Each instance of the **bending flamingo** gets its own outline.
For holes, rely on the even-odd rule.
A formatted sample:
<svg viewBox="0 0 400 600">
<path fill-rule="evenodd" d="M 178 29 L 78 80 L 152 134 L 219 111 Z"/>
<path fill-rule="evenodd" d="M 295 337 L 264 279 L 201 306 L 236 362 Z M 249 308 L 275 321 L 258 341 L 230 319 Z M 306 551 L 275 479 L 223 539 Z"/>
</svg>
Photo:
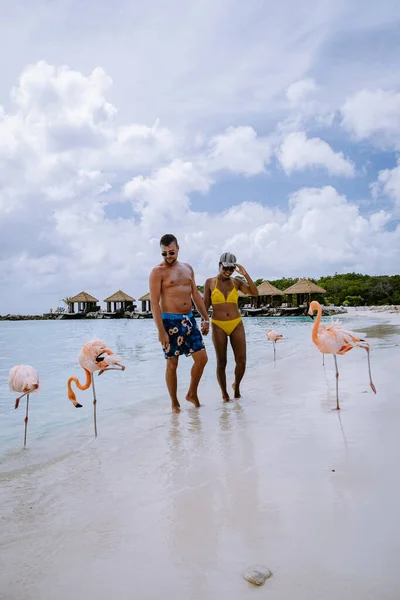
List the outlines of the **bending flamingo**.
<svg viewBox="0 0 400 600">
<path fill-rule="evenodd" d="M 24 441 L 24 448 L 26 445 L 29 403 L 29 395 L 39 389 L 39 378 L 36 370 L 32 366 L 17 364 L 9 371 L 9 385 L 10 391 L 23 392 L 21 396 L 17 397 L 15 403 L 15 409 L 17 409 L 20 401 L 25 395 L 27 396 L 26 409 L 26 415 L 24 420 L 25 424 Z"/>
<path fill-rule="evenodd" d="M 376 389 L 372 381 L 370 361 L 370 345 L 353 333 L 343 329 L 338 321 L 327 327 L 321 324 L 322 306 L 316 301 L 312 301 L 309 308 L 308 314 L 313 318 L 313 314 L 317 309 L 317 316 L 312 329 L 312 340 L 319 350 L 324 354 L 332 354 L 334 358 L 336 370 L 336 409 L 340 411 L 338 392 L 338 383 L 339 375 L 337 363 L 337 355 L 342 355 L 350 351 L 355 347 L 360 347 L 365 349 L 367 353 L 370 384 L 372 390 L 376 395 Z"/>
<path fill-rule="evenodd" d="M 80 365 L 84 369 L 86 377 L 85 384 L 82 385 L 76 377 L 70 377 L 68 380 L 68 397 L 77 408 L 83 407 L 77 401 L 71 386 L 73 381 L 79 390 L 87 390 L 92 384 L 93 390 L 94 422 L 95 438 L 97 435 L 96 406 L 97 402 L 94 383 L 94 372 L 98 370 L 100 376 L 104 371 L 115 370 L 124 370 L 125 366 L 121 363 L 121 359 L 106 346 L 105 342 L 99 339 L 94 339 L 85 343 L 80 352 L 78 358 Z"/>
<path fill-rule="evenodd" d="M 267 339 L 273 342 L 274 350 L 274 358 L 275 360 L 276 347 L 276 343 L 279 339 L 283 339 L 283 336 L 275 330 L 269 329 L 266 333 Z"/>
</svg>

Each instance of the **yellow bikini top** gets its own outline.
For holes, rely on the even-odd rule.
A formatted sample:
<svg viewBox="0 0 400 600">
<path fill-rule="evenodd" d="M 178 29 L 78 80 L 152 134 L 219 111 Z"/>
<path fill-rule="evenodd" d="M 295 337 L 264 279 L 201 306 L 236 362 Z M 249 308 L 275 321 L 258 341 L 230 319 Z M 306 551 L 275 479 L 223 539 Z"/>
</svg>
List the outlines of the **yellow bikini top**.
<svg viewBox="0 0 400 600">
<path fill-rule="evenodd" d="M 214 288 L 211 294 L 211 303 L 214 304 L 233 303 L 237 304 L 239 296 L 235 284 L 233 288 L 228 295 L 226 299 L 224 295 L 217 287 L 218 275 L 217 275 Z"/>
</svg>

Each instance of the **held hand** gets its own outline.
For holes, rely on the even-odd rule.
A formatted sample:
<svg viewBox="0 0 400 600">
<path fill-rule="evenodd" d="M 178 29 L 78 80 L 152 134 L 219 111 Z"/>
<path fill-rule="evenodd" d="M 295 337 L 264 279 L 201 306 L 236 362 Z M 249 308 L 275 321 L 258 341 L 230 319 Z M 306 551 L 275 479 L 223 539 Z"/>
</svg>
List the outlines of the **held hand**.
<svg viewBox="0 0 400 600">
<path fill-rule="evenodd" d="M 239 265 L 241 264 L 236 264 L 236 270 L 240 275 L 245 276 L 246 276 L 246 272 L 247 273 L 243 266 Z"/>
<path fill-rule="evenodd" d="M 201 324 L 201 331 L 204 336 L 207 336 L 209 332 L 209 328 L 210 326 L 208 322 L 204 322 L 204 320 Z"/>
<path fill-rule="evenodd" d="M 167 348 L 170 342 L 169 343 L 169 338 L 168 334 L 165 330 L 161 332 L 160 332 L 158 337 L 159 341 L 164 348 Z"/>
</svg>

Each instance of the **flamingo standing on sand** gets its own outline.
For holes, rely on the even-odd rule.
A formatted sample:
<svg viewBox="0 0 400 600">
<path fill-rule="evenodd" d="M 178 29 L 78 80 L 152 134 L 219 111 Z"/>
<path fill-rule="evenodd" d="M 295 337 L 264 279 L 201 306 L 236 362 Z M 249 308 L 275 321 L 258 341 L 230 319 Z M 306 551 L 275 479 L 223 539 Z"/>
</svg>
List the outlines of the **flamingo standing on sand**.
<svg viewBox="0 0 400 600">
<path fill-rule="evenodd" d="M 365 349 L 367 353 L 370 384 L 372 390 L 376 395 L 376 389 L 372 381 L 370 361 L 370 345 L 364 340 L 355 335 L 354 333 L 344 330 L 337 321 L 328 327 L 321 324 L 322 306 L 316 301 L 312 301 L 310 305 L 308 313 L 312 318 L 315 311 L 317 311 L 317 316 L 312 329 L 312 340 L 322 354 L 332 354 L 334 358 L 336 371 L 336 409 L 340 411 L 338 392 L 338 383 L 339 375 L 337 363 L 337 355 L 342 355 L 350 351 L 355 347 L 360 347 Z"/>
<path fill-rule="evenodd" d="M 68 390 L 68 397 L 77 409 L 83 406 L 77 402 L 77 400 L 71 386 L 73 381 L 79 390 L 87 390 L 92 384 L 93 390 L 94 420 L 95 438 L 97 435 L 96 406 L 97 402 L 94 383 L 94 372 L 99 371 L 98 375 L 110 370 L 119 370 L 124 371 L 125 367 L 122 363 L 120 358 L 115 354 L 106 346 L 105 342 L 99 339 L 94 339 L 85 343 L 80 352 L 78 358 L 80 365 L 84 369 L 86 377 L 85 384 L 82 385 L 76 377 L 70 377 L 67 384 Z"/>
<path fill-rule="evenodd" d="M 35 392 L 39 389 L 39 379 L 37 371 L 32 366 L 28 365 L 18 364 L 11 368 L 9 375 L 9 385 L 10 391 L 18 392 L 19 393 L 23 392 L 21 396 L 17 397 L 15 403 L 15 409 L 17 409 L 20 401 L 25 395 L 27 396 L 26 409 L 26 415 L 24 420 L 25 424 L 24 441 L 24 448 L 26 445 L 29 403 L 29 394 Z"/>
<path fill-rule="evenodd" d="M 267 329 L 266 335 L 267 339 L 273 342 L 274 350 L 274 358 L 275 360 L 276 348 L 276 343 L 279 339 L 283 339 L 283 336 L 275 330 L 269 329 L 268 331 Z"/>
</svg>

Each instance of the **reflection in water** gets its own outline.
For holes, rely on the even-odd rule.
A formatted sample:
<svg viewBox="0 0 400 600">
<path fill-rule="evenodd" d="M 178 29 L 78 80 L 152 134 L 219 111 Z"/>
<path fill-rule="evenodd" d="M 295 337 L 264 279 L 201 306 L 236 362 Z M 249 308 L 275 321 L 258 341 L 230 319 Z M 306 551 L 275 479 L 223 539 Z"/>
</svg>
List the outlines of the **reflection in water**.
<svg viewBox="0 0 400 600">
<path fill-rule="evenodd" d="M 260 525 L 261 521 L 258 486 L 258 476 L 254 446 L 251 435 L 252 431 L 251 425 L 247 422 L 246 414 L 239 400 L 234 403 L 222 406 L 220 418 L 220 447 L 223 464 L 221 470 L 223 474 L 224 488 L 225 526 L 229 536 L 235 535 L 242 539 L 250 554 L 256 556 L 262 556 L 262 547 L 260 535 Z"/>
<path fill-rule="evenodd" d="M 170 486 L 174 491 L 171 496 L 169 510 L 170 534 L 169 545 L 172 559 L 184 580 L 183 588 L 191 591 L 191 598 L 206 598 L 208 585 L 207 576 L 214 568 L 218 553 L 218 524 L 216 520 L 218 512 L 218 488 L 211 447 L 207 449 L 202 424 L 201 410 L 190 409 L 185 413 L 171 416 L 171 424 L 169 434 L 169 456 L 171 461 Z"/>
</svg>

